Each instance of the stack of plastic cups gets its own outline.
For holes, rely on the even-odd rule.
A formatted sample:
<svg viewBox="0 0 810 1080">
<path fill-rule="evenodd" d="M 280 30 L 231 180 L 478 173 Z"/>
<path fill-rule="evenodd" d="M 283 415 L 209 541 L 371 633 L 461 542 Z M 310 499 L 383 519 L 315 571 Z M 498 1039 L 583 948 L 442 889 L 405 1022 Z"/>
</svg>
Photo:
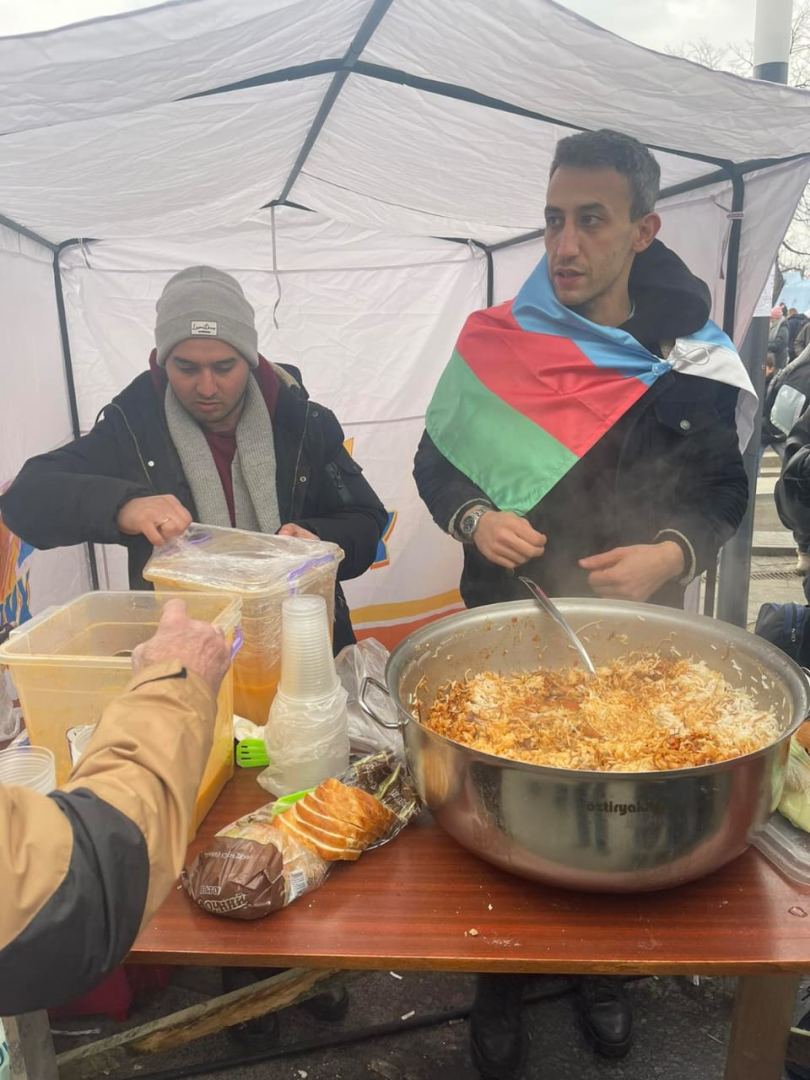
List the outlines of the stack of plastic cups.
<svg viewBox="0 0 810 1080">
<path fill-rule="evenodd" d="M 334 693 L 339 684 L 331 648 L 325 600 L 319 596 L 302 595 L 289 598 L 282 603 L 282 638 L 281 671 L 279 689 L 287 698 L 302 701 L 316 701 L 327 697 Z"/>
<path fill-rule="evenodd" d="M 289 598 L 282 604 L 282 639 L 280 684 L 270 712 L 266 739 L 271 765 L 268 771 L 268 786 L 279 795 L 315 786 L 327 777 L 340 775 L 349 765 L 348 719 L 346 709 L 347 696 L 337 676 L 331 645 L 325 599 L 320 596 L 303 595 Z"/>
<path fill-rule="evenodd" d="M 50 793 L 56 786 L 55 757 L 48 748 L 31 746 L 23 746 L 6 749 L 0 752 L 0 786 L 23 786 L 44 794 Z"/>
</svg>

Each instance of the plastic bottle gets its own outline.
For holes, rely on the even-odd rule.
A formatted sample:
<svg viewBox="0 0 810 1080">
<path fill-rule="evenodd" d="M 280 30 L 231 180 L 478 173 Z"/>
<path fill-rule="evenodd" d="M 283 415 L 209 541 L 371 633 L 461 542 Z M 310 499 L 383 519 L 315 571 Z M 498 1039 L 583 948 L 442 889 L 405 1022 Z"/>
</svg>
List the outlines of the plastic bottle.
<svg viewBox="0 0 810 1080">
<path fill-rule="evenodd" d="M 262 785 L 278 796 L 313 787 L 328 777 L 340 775 L 349 765 L 347 695 L 337 676 L 330 640 L 326 603 L 323 597 L 306 595 L 288 598 L 282 605 L 281 675 L 278 690 L 271 706 L 264 735 L 270 763 L 261 778 Z"/>
</svg>

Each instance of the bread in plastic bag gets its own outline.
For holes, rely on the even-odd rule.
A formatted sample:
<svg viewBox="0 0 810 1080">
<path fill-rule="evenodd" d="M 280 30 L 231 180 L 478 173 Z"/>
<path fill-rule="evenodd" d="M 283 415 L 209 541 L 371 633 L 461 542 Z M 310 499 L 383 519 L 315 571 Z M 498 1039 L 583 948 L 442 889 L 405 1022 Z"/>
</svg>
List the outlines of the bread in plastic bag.
<svg viewBox="0 0 810 1080">
<path fill-rule="evenodd" d="M 330 627 L 334 617 L 334 594 L 338 567 L 344 556 L 341 547 L 328 542 L 265 534 L 193 523 L 180 537 L 155 550 L 144 571 L 145 579 L 152 582 L 158 591 L 199 591 L 224 592 L 238 596 L 242 602 L 241 626 L 245 642 L 234 663 L 234 712 L 257 724 L 264 725 L 278 684 L 281 652 L 281 604 L 287 597 L 301 593 L 320 595 L 326 599 Z"/>
<path fill-rule="evenodd" d="M 324 859 L 275 821 L 279 814 L 300 803 L 280 800 L 264 806 L 219 831 L 183 872 L 182 883 L 193 900 L 204 910 L 216 915 L 245 920 L 261 918 L 285 906 L 321 885 L 337 859 Z M 389 842 L 420 812 L 421 805 L 410 775 L 394 754 L 384 752 L 359 760 L 340 777 L 341 784 L 358 789 L 373 797 L 385 811 L 385 829 L 363 850 L 370 850 Z"/>
<path fill-rule="evenodd" d="M 364 677 L 371 677 L 385 684 L 385 672 L 390 653 L 380 642 L 373 638 L 366 638 L 341 650 L 335 661 L 338 676 L 348 695 L 347 705 L 349 737 L 352 753 L 368 754 L 383 750 L 389 750 L 403 760 L 405 756 L 403 737 L 399 728 L 387 728 L 371 719 L 360 706 L 359 697 Z M 399 720 L 396 706 L 391 698 L 372 688 L 370 692 L 374 710 L 381 718 L 392 724 L 398 724 Z"/>
</svg>

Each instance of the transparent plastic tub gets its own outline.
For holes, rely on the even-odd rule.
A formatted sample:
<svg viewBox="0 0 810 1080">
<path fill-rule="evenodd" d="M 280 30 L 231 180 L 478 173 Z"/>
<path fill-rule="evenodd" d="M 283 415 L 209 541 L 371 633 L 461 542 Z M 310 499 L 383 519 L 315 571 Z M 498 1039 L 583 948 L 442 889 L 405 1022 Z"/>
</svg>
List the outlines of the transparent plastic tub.
<svg viewBox="0 0 810 1080">
<path fill-rule="evenodd" d="M 777 810 L 772 815 L 764 827 L 752 840 L 753 844 L 785 877 L 810 887 L 810 835 L 792 824 Z"/>
<path fill-rule="evenodd" d="M 56 783 L 64 784 L 72 768 L 68 732 L 85 725 L 97 723 L 108 703 L 121 693 L 132 677 L 130 656 L 133 648 L 153 635 L 168 595 L 143 592 L 92 592 L 33 619 L 14 632 L 0 650 L 0 663 L 8 666 L 18 690 L 30 742 L 50 749 L 56 758 Z M 233 771 L 233 685 L 230 671 L 219 692 L 214 743 L 200 787 L 193 823 L 195 831 Z M 238 600 L 225 594 L 181 594 L 190 616 L 221 628 L 231 643 L 239 621 L 240 607 Z"/>
<path fill-rule="evenodd" d="M 241 627 L 245 642 L 234 664 L 234 707 L 237 714 L 260 726 L 265 725 L 279 681 L 281 652 L 281 610 L 284 599 L 297 594 L 321 595 L 326 601 L 330 634 L 334 615 L 334 593 L 338 567 L 345 554 L 336 544 L 192 524 L 183 536 L 155 551 L 144 571 L 144 576 L 160 592 L 185 590 L 226 592 L 240 599 L 242 604 Z"/>
</svg>

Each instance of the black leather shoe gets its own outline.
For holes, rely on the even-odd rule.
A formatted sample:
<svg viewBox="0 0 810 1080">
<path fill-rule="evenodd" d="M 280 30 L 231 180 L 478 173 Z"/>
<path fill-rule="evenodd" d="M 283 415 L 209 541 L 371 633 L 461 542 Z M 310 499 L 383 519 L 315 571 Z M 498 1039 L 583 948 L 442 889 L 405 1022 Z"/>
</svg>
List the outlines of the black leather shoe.
<svg viewBox="0 0 810 1080">
<path fill-rule="evenodd" d="M 470 1042 L 472 1059 L 481 1077 L 487 1080 L 517 1080 L 525 1067 L 528 1051 L 528 1040 L 523 1020 L 523 991 L 528 977 L 520 975 L 478 975 L 476 995 L 470 1018 Z"/>
<path fill-rule="evenodd" d="M 343 1019 L 347 1013 L 349 1005 L 349 996 L 345 987 L 338 987 L 310 997 L 301 1003 L 301 1008 L 317 1020 L 335 1022 Z"/>
<path fill-rule="evenodd" d="M 599 977 L 587 976 L 582 978 L 577 991 L 577 1009 L 585 1037 L 594 1050 L 603 1057 L 615 1059 L 622 1058 L 630 1052 L 633 1039 L 632 1027 L 633 1019 L 631 1006 L 620 977 Z"/>
</svg>

